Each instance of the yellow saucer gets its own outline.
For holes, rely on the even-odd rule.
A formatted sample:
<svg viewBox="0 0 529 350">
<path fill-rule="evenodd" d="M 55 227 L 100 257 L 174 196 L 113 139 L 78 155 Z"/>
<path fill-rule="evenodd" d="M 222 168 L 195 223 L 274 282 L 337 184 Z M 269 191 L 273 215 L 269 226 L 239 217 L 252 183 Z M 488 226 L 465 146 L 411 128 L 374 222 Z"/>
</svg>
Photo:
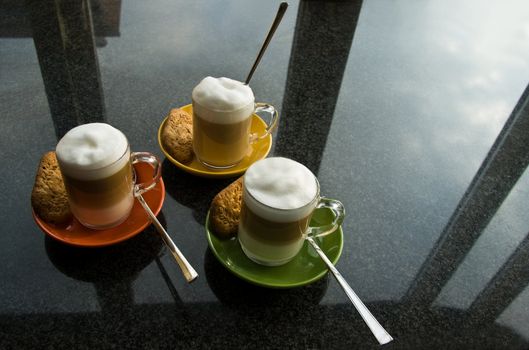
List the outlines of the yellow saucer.
<svg viewBox="0 0 529 350">
<path fill-rule="evenodd" d="M 158 142 L 160 148 L 168 160 L 181 169 L 192 174 L 204 177 L 220 177 L 218 178 L 236 176 L 244 173 L 250 165 L 257 161 L 266 157 L 270 151 L 272 143 L 272 135 L 270 134 L 266 137 L 250 145 L 248 153 L 239 164 L 231 168 L 217 170 L 208 168 L 201 163 L 194 157 L 190 163 L 183 164 L 172 157 L 166 150 L 163 145 L 161 138 L 162 131 L 167 119 L 166 117 L 161 124 L 158 131 Z M 264 134 L 267 126 L 265 122 L 257 115 L 253 114 L 251 129 L 251 132 L 260 135 Z M 179 108 L 192 115 L 192 104 L 190 104 Z"/>
</svg>

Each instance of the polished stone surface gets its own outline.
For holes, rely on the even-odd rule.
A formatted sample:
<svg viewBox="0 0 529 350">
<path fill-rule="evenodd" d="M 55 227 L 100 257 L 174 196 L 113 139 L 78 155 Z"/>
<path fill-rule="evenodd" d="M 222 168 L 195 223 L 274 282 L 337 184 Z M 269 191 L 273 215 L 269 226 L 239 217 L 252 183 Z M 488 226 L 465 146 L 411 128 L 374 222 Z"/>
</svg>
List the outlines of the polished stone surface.
<svg viewBox="0 0 529 350">
<path fill-rule="evenodd" d="M 343 255 L 336 266 L 395 340 L 385 348 L 414 349 L 527 349 L 529 345 L 529 179 L 526 169 L 529 162 L 529 5 L 521 0 L 482 5 L 481 1 L 389 1 L 293 1 L 251 82 L 257 100 L 269 102 L 280 110 L 281 118 L 271 154 L 291 157 L 309 166 L 319 177 L 323 195 L 342 200 L 347 210 Z M 206 75 L 245 79 L 275 13 L 277 4 L 264 1 L 83 1 L 29 0 L 25 2 L 7 1 L 0 3 L 0 143 L 2 151 L 2 232 L 0 239 L 0 348 L 305 348 L 340 349 L 380 347 L 331 275 L 309 286 L 284 290 L 261 288 L 237 279 L 218 262 L 205 241 L 204 221 L 211 198 L 234 179 L 203 179 L 184 173 L 165 159 L 162 173 L 168 193 L 159 219 L 200 275 L 196 282 L 188 285 L 153 227 L 122 244 L 100 249 L 72 248 L 45 236 L 33 221 L 29 199 L 39 158 L 72 126 L 91 121 L 106 121 L 126 133 L 134 150 L 150 151 L 164 159 L 156 139 L 158 127 L 170 108 L 190 103 L 191 88 Z"/>
</svg>

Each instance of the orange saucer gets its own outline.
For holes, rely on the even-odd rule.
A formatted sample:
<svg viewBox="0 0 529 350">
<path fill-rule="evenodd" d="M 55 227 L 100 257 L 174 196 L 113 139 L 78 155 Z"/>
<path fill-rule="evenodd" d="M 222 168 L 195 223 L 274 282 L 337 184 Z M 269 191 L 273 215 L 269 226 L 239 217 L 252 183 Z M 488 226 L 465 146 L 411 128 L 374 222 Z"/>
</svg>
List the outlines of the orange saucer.
<svg viewBox="0 0 529 350">
<path fill-rule="evenodd" d="M 95 230 L 87 228 L 79 223 L 74 217 L 70 223 L 60 226 L 55 225 L 44 222 L 33 210 L 33 216 L 38 226 L 48 235 L 66 244 L 83 247 L 101 247 L 115 244 L 131 238 L 142 231 L 151 223 L 147 214 L 139 202 L 135 200 L 132 210 L 127 220 L 121 224 L 113 228 L 105 230 Z M 142 195 L 155 215 L 159 213 L 162 207 L 165 196 L 165 186 L 161 177 L 155 188 L 147 192 Z M 152 168 L 148 165 L 139 163 L 134 165 L 136 174 L 140 182 L 144 178 L 151 176 Z"/>
</svg>

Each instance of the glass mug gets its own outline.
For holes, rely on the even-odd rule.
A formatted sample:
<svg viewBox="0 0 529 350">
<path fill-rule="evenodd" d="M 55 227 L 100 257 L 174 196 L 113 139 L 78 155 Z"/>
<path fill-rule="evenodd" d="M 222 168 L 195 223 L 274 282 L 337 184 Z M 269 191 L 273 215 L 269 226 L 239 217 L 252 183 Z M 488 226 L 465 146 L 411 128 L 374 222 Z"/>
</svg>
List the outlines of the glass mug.
<svg viewBox="0 0 529 350">
<path fill-rule="evenodd" d="M 193 113 L 193 150 L 197 159 L 207 167 L 215 169 L 225 169 L 233 167 L 240 163 L 247 154 L 252 144 L 267 137 L 277 127 L 279 115 L 274 107 L 265 103 L 255 103 L 253 93 L 249 87 L 241 82 L 226 78 L 218 78 L 206 77 L 193 91 L 192 97 Z M 251 129 L 253 114 L 263 112 L 271 116 L 263 135 L 252 134 Z M 232 89 L 237 90 L 239 94 L 231 95 Z"/>
<path fill-rule="evenodd" d="M 307 236 L 318 237 L 324 236 L 333 232 L 340 226 L 344 219 L 345 211 L 341 201 L 320 197 L 320 188 L 318 180 L 310 171 L 306 169 L 314 181 L 315 193 L 307 204 L 298 207 L 286 209 L 264 203 L 253 195 L 244 181 L 254 165 L 275 158 L 268 158 L 254 163 L 248 170 L 243 179 L 243 191 L 241 213 L 239 224 L 238 239 L 243 251 L 248 258 L 259 264 L 267 266 L 277 266 L 282 265 L 290 261 L 299 253 Z M 332 223 L 324 226 L 310 226 L 312 214 L 316 208 L 328 208 L 334 213 L 334 219 Z M 263 176 L 268 176 L 265 170 L 259 169 Z"/>
<path fill-rule="evenodd" d="M 71 210 L 73 214 L 82 225 L 92 229 L 107 229 L 123 223 L 128 217 L 132 209 L 136 194 L 141 194 L 155 187 L 161 175 L 160 161 L 153 154 L 146 152 L 130 152 L 130 146 L 127 139 L 121 134 L 126 150 L 106 159 L 106 164 L 100 167 L 90 164 L 90 166 L 76 166 L 72 168 L 65 160 L 61 160 L 61 149 L 57 146 L 57 157 L 66 189 Z M 139 162 L 145 162 L 151 165 L 153 172 L 152 180 L 142 183 L 137 183 L 133 165 Z M 83 125 L 92 125 L 101 123 Z"/>
</svg>

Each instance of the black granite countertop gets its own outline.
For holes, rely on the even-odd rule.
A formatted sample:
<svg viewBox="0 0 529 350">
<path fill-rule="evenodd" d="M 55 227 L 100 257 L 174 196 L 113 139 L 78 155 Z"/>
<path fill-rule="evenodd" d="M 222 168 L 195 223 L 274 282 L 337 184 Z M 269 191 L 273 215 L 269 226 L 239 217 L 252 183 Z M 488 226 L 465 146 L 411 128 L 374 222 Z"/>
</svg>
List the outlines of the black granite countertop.
<svg viewBox="0 0 529 350">
<path fill-rule="evenodd" d="M 190 103 L 191 90 L 205 75 L 224 76 L 244 80 L 274 17 L 279 2 L 255 1 L 226 1 L 10 0 L 0 3 L 0 114 L 2 231 L 0 235 L 0 349 L 76 348 L 353 349 L 380 348 L 332 275 L 306 286 L 288 289 L 269 289 L 244 282 L 221 265 L 207 245 L 204 223 L 212 196 L 234 179 L 204 179 L 182 171 L 165 158 L 157 143 L 157 129 L 170 109 Z M 529 176 L 525 170 L 529 162 L 529 4 L 522 0 L 484 4 L 477 0 L 463 1 L 293 1 L 251 82 L 257 100 L 272 103 L 282 114 L 270 155 L 291 157 L 307 165 L 318 176 L 323 194 L 341 200 L 346 208 L 343 252 L 336 266 L 379 321 L 396 339 L 383 348 L 409 349 L 529 349 Z M 74 125 L 102 120 L 124 131 L 134 150 L 152 151 L 162 159 L 166 196 L 159 219 L 200 276 L 193 284 L 187 284 L 153 226 L 128 240 L 109 247 L 92 249 L 67 246 L 41 232 L 31 215 L 30 196 L 39 159 Z"/>
</svg>

